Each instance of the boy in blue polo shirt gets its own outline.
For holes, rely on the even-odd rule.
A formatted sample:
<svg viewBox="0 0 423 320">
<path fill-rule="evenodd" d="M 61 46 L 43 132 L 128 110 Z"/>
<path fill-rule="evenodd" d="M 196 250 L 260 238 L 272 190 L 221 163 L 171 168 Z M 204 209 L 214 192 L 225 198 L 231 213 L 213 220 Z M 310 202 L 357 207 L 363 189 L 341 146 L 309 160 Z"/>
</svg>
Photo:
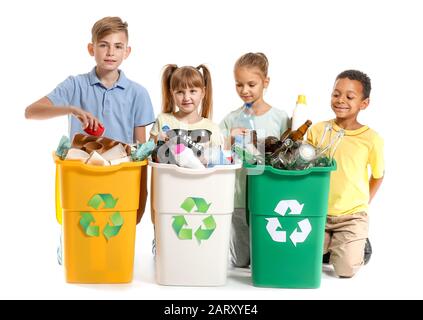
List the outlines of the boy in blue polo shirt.
<svg viewBox="0 0 423 320">
<path fill-rule="evenodd" d="M 88 43 L 89 54 L 95 58 L 96 66 L 91 72 L 75 76 L 71 76 L 61 83 L 50 93 L 26 108 L 25 117 L 29 119 L 46 119 L 69 114 L 70 122 L 69 135 L 71 140 L 76 133 L 82 132 L 86 128 L 96 131 L 99 125 L 105 127 L 104 135 L 112 139 L 130 144 L 138 142 L 143 144 L 146 139 L 145 126 L 154 122 L 155 118 L 150 98 L 146 89 L 140 85 L 128 79 L 118 67 L 129 55 L 132 49 L 128 45 L 128 24 L 117 17 L 105 17 L 95 23 L 92 29 L 92 43 Z"/>
<path fill-rule="evenodd" d="M 95 58 L 96 66 L 90 73 L 69 77 L 55 88 L 51 93 L 27 107 L 24 114 L 27 119 L 47 119 L 59 116 L 69 115 L 70 121 L 69 134 L 71 141 L 76 133 L 81 133 L 87 128 L 96 131 L 101 124 L 105 129 L 104 136 L 129 144 L 145 142 L 146 138 L 145 126 L 154 122 L 155 118 L 150 98 L 146 89 L 140 85 L 128 79 L 118 67 L 129 55 L 132 49 L 128 45 L 128 24 L 117 17 L 105 17 L 95 23 L 92 29 L 92 42 L 88 44 L 88 53 Z M 142 179 L 140 189 L 140 198 L 147 197 L 146 184 L 146 179 Z M 139 207 L 137 216 L 139 221 L 144 211 L 144 207 Z M 58 249 L 58 263 L 62 263 L 61 244 Z M 147 174 L 146 167 L 142 167 L 142 175 Z"/>
</svg>

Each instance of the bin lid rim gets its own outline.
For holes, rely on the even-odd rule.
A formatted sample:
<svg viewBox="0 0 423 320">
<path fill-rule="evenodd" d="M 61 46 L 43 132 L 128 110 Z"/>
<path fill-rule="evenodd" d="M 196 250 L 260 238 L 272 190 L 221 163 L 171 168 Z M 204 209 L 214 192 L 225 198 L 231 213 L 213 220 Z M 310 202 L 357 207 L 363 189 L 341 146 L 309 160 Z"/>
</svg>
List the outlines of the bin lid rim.
<svg viewBox="0 0 423 320">
<path fill-rule="evenodd" d="M 193 175 L 198 174 L 210 174 L 219 171 L 223 171 L 234 170 L 238 169 L 242 167 L 242 163 L 227 165 L 217 165 L 213 167 L 209 168 L 199 169 L 194 169 L 181 167 L 175 164 L 156 163 L 149 160 L 148 165 L 154 168 L 163 169 L 165 169 L 177 171 L 184 174 L 189 174 Z"/>
<path fill-rule="evenodd" d="M 124 168 L 147 166 L 147 160 L 132 162 L 124 162 L 116 165 L 104 166 L 97 166 L 83 163 L 82 161 L 76 160 L 61 160 L 53 151 L 53 159 L 56 164 L 68 167 L 78 167 L 83 168 L 90 171 L 103 172 L 112 172 Z"/>
<path fill-rule="evenodd" d="M 232 215 L 233 213 L 233 209 L 232 211 L 220 210 L 222 211 L 207 212 L 207 213 L 192 211 L 194 212 L 186 212 L 181 210 L 180 212 L 176 212 L 176 210 L 174 211 L 165 212 L 163 211 L 156 211 L 156 214 L 162 216 L 171 216 L 169 215 L 176 216 L 181 216 L 179 215 L 188 216 L 205 216 L 203 217 L 210 216 L 215 216 Z"/>
<path fill-rule="evenodd" d="M 303 170 L 285 170 L 273 168 L 273 167 L 269 165 L 261 166 L 257 166 L 249 164 L 244 162 L 243 165 L 244 168 L 249 170 L 258 171 L 262 171 L 262 172 L 266 171 L 279 175 L 293 176 L 297 176 L 306 175 L 315 172 L 327 172 L 334 171 L 337 169 L 337 165 L 335 160 L 333 160 L 333 162 L 331 166 L 325 167 L 313 167 Z"/>
</svg>

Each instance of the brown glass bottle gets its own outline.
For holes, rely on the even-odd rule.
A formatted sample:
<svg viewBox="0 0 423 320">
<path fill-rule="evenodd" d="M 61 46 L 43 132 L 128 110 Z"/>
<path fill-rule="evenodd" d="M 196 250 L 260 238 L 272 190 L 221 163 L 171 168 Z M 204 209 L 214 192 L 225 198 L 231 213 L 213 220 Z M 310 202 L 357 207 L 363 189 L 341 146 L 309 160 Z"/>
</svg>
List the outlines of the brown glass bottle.
<svg viewBox="0 0 423 320">
<path fill-rule="evenodd" d="M 297 129 L 298 130 L 291 131 L 291 128 L 289 128 L 281 135 L 281 139 L 279 139 L 283 142 L 284 140 L 289 138 L 290 139 L 294 142 L 301 140 L 302 140 L 309 127 L 313 124 L 312 123 L 310 120 L 307 120 L 304 124 Z"/>
<path fill-rule="evenodd" d="M 269 152 L 271 153 L 275 152 L 278 148 L 282 146 L 282 143 L 277 137 L 273 136 L 267 136 L 265 140 L 265 152 Z"/>
</svg>

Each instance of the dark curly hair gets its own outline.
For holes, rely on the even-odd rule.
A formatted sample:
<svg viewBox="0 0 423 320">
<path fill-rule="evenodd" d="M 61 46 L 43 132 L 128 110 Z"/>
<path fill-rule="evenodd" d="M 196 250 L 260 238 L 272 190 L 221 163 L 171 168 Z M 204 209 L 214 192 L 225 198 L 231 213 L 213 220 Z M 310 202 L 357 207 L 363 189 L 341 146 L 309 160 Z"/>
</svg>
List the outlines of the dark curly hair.
<svg viewBox="0 0 423 320">
<path fill-rule="evenodd" d="M 368 75 L 360 71 L 356 70 L 347 70 L 342 72 L 335 78 L 337 79 L 335 80 L 349 78 L 347 79 L 359 81 L 362 85 L 363 89 L 363 99 L 365 99 L 369 98 L 371 90 L 371 80 L 368 76 Z"/>
</svg>

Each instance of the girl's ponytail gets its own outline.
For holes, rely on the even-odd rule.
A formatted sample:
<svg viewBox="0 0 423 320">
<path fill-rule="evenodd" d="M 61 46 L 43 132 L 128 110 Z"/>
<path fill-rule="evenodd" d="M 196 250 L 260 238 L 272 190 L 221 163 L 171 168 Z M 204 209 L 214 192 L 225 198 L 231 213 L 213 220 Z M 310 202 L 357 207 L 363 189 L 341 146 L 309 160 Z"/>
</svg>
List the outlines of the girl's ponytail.
<svg viewBox="0 0 423 320">
<path fill-rule="evenodd" d="M 212 96 L 212 83 L 211 76 L 210 72 L 206 66 L 202 64 L 201 64 L 196 68 L 199 72 L 201 68 L 202 70 L 202 74 L 204 81 L 204 85 L 205 95 L 202 102 L 201 116 L 205 118 L 211 118 L 212 116 L 213 101 Z"/>
<path fill-rule="evenodd" d="M 162 112 L 165 113 L 173 113 L 175 110 L 175 105 L 172 97 L 170 81 L 173 74 L 178 68 L 179 67 L 175 64 L 169 64 L 165 66 L 162 76 Z"/>
</svg>

